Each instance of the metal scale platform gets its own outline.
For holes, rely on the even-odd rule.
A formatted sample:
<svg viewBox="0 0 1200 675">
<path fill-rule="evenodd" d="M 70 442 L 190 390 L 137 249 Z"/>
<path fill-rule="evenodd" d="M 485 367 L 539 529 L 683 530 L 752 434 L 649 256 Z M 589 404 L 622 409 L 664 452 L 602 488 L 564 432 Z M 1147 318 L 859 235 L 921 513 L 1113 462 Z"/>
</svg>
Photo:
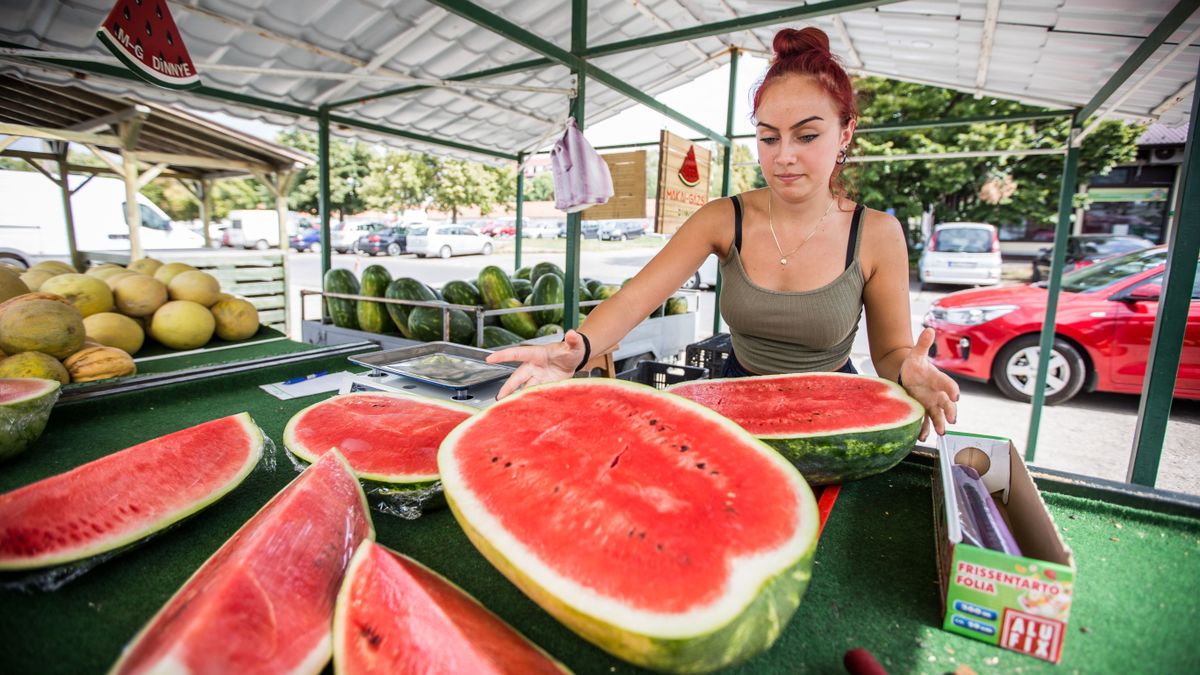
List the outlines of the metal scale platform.
<svg viewBox="0 0 1200 675">
<path fill-rule="evenodd" d="M 351 362 L 369 368 L 370 372 L 357 375 L 346 375 L 338 393 L 361 391 L 383 391 L 412 394 L 449 400 L 482 409 L 491 405 L 504 382 L 515 369 L 514 364 L 485 364 L 484 359 L 492 353 L 488 350 L 446 342 L 431 342 L 413 346 L 347 357 Z"/>
</svg>

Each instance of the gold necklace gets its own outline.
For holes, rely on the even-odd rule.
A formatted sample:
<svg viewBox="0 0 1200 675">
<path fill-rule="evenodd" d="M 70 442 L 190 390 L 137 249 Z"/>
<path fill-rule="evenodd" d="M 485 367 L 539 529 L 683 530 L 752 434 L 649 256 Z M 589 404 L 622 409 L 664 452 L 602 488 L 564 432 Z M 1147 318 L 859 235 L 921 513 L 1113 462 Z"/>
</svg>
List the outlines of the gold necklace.
<svg viewBox="0 0 1200 675">
<path fill-rule="evenodd" d="M 808 236 L 796 247 L 786 254 L 783 251 L 773 227 L 772 206 L 771 192 L 768 192 L 768 218 L 769 228 L 777 248 L 780 254 L 780 264 L 786 265 L 790 256 L 794 254 L 810 240 L 819 230 L 823 228 L 823 222 L 829 213 L 836 198 L 831 199 L 825 212 L 817 222 Z"/>
</svg>

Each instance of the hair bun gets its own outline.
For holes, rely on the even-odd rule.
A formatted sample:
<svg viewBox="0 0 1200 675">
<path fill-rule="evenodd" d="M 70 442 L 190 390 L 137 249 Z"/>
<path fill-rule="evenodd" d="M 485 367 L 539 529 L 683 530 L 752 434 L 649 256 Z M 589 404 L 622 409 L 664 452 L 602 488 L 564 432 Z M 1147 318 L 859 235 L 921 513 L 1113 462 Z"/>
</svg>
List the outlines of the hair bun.
<svg viewBox="0 0 1200 675">
<path fill-rule="evenodd" d="M 831 57 L 830 42 L 828 36 L 824 31 L 816 27 L 809 26 L 801 29 L 781 29 L 776 35 L 773 41 L 773 48 L 775 55 L 775 61 L 791 59 L 806 52 L 815 51 Z"/>
</svg>

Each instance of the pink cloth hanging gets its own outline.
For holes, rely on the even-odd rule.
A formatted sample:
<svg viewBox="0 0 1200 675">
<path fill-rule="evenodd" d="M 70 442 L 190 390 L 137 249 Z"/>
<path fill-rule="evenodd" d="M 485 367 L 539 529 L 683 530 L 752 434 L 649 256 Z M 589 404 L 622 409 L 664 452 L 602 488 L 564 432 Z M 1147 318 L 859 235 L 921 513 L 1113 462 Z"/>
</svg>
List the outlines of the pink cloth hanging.
<svg viewBox="0 0 1200 675">
<path fill-rule="evenodd" d="M 570 214 L 593 206 L 606 203 L 614 194 L 611 175 L 607 164 L 586 139 L 573 118 L 567 120 L 565 132 L 551 151 L 552 169 L 555 187 L 556 208 Z"/>
</svg>

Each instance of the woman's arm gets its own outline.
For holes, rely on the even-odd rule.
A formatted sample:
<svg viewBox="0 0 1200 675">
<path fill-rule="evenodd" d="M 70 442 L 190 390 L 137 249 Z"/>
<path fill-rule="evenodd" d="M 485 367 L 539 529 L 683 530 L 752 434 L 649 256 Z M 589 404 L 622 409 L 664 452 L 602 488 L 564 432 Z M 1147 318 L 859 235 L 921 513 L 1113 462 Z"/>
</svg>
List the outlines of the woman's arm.
<svg viewBox="0 0 1200 675">
<path fill-rule="evenodd" d="M 710 201 L 687 220 L 658 254 L 616 294 L 593 309 L 577 332 L 587 335 L 591 355 L 602 354 L 611 349 L 631 330 L 675 292 L 700 266 L 710 253 L 723 253 L 721 237 L 723 230 L 730 230 L 734 210 L 727 199 Z M 511 347 L 490 355 L 487 360 L 492 363 L 518 361 L 523 363 L 501 388 L 497 398 L 503 398 L 519 387 L 570 378 L 585 355 L 584 340 L 574 331 L 568 331 L 562 342 L 549 345 Z"/>
<path fill-rule="evenodd" d="M 927 415 L 920 434 L 921 441 L 926 438 L 930 419 L 936 432 L 945 433 L 945 424 L 957 421 L 958 384 L 934 366 L 927 356 L 935 335 L 932 329 L 923 330 L 915 345 L 912 338 L 910 301 L 908 291 L 908 255 L 903 230 L 897 220 L 880 212 L 869 211 L 864 219 L 863 242 L 863 258 L 865 282 L 864 297 L 869 344 L 873 365 L 880 376 L 900 382 L 910 394 L 925 407 Z"/>
</svg>

